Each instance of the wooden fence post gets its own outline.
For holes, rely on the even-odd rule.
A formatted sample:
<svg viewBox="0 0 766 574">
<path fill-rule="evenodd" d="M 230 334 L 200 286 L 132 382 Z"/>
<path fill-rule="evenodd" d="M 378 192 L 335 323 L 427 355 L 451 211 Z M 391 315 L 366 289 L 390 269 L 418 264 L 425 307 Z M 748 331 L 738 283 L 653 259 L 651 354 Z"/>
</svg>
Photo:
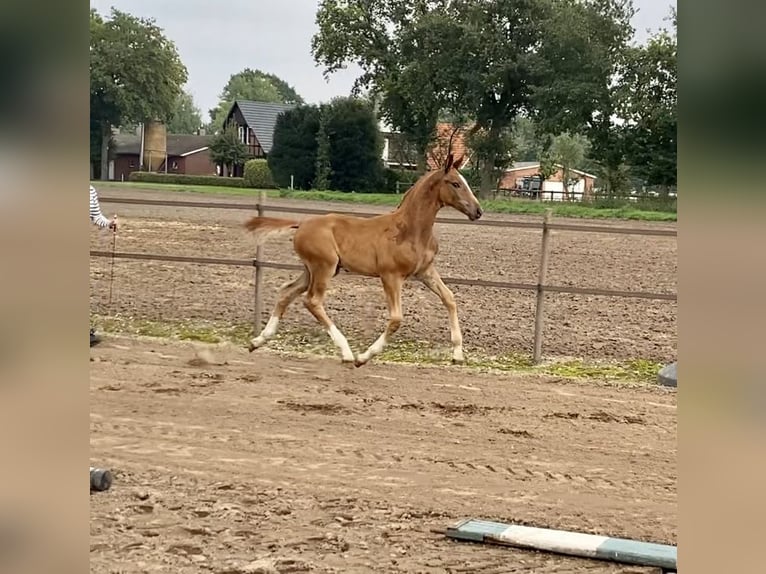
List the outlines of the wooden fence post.
<svg viewBox="0 0 766 574">
<path fill-rule="evenodd" d="M 534 343 L 533 362 L 538 365 L 541 361 L 542 353 L 542 345 L 544 322 L 544 310 L 545 292 L 544 288 L 546 281 L 549 253 L 550 225 L 552 214 L 552 209 L 546 209 L 543 222 L 542 245 L 540 264 L 537 288 L 535 321 L 534 334 Z"/>
<path fill-rule="evenodd" d="M 263 269 L 260 264 L 264 260 L 263 253 L 263 249 L 262 245 L 258 245 L 256 249 L 256 254 L 254 263 L 255 269 L 254 304 L 254 331 L 256 335 L 260 332 L 262 324 L 262 289 Z M 262 217 L 264 213 L 265 192 L 261 190 L 258 197 L 257 212 L 259 217 Z"/>
</svg>

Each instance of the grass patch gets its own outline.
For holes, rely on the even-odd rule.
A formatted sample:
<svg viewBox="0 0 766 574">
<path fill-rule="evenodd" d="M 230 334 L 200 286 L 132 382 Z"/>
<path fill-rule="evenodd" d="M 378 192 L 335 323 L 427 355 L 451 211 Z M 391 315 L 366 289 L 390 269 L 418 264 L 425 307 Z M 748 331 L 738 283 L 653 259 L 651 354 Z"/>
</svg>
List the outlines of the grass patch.
<svg viewBox="0 0 766 574">
<path fill-rule="evenodd" d="M 643 209 L 631 204 L 617 207 L 600 207 L 578 203 L 541 202 L 521 199 L 497 199 L 495 200 L 483 200 L 482 204 L 486 212 L 493 213 L 533 215 L 542 215 L 547 208 L 552 208 L 554 216 L 565 218 L 608 219 L 671 222 L 677 221 L 677 214 L 674 208 L 668 207 L 667 210 Z M 401 200 L 402 195 L 382 193 L 347 193 L 331 191 L 299 191 L 283 189 L 279 190 L 263 190 L 268 198 L 278 198 L 384 206 L 396 206 Z M 260 190 L 236 187 L 136 182 L 91 182 L 99 188 L 133 188 L 166 191 L 189 192 L 257 197 Z"/>
<path fill-rule="evenodd" d="M 470 369 L 557 376 L 566 379 L 578 379 L 656 384 L 657 372 L 662 368 L 662 364 L 643 359 L 623 361 L 563 360 L 552 359 L 539 365 L 533 363 L 531 355 L 520 353 L 512 353 L 494 356 L 476 349 L 467 349 L 466 367 Z M 199 321 L 159 321 L 121 316 L 106 316 L 91 314 L 91 322 L 100 332 L 133 336 L 145 336 L 216 344 L 225 342 L 245 346 L 252 336 L 252 326 L 248 324 L 221 324 Z M 281 330 L 267 345 L 268 349 L 289 354 L 303 354 L 326 357 L 338 357 L 337 351 L 327 335 L 319 329 L 300 329 L 294 328 Z M 395 340 L 373 361 L 379 361 L 404 364 L 435 365 L 449 365 L 451 361 L 451 350 L 446 347 L 436 347 L 430 341 Z M 349 329 L 346 334 L 351 340 L 366 341 L 359 333 Z"/>
</svg>

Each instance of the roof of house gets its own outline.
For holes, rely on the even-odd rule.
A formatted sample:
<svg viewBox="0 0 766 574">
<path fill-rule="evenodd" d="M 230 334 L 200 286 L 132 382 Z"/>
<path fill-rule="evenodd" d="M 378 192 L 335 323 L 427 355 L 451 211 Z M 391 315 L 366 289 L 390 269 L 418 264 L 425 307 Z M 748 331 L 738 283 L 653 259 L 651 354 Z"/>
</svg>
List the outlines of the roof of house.
<svg viewBox="0 0 766 574">
<path fill-rule="evenodd" d="M 511 167 L 506 169 L 506 173 L 521 170 L 532 168 L 536 168 L 540 166 L 540 162 L 528 162 L 514 162 Z M 595 179 L 597 178 L 597 176 L 577 169 L 571 168 L 570 171 L 579 174 L 583 176 L 588 177 Z M 564 167 L 557 163 L 553 165 L 559 168 Z"/>
<path fill-rule="evenodd" d="M 167 139 L 166 148 L 168 156 L 184 156 L 207 149 L 212 141 L 213 136 L 209 135 L 181 134 L 168 134 Z M 136 134 L 126 133 L 128 134 L 116 134 L 113 136 L 114 148 L 114 153 L 118 155 L 139 155 L 141 150 L 141 137 Z"/>
<path fill-rule="evenodd" d="M 470 151 L 466 145 L 465 136 L 466 129 L 458 129 L 456 132 L 453 124 L 445 122 L 439 122 L 436 127 L 436 140 L 432 149 L 428 155 L 427 161 L 430 168 L 435 169 L 442 166 L 436 165 L 445 160 L 448 152 L 447 148 L 450 146 L 450 135 L 452 138 L 450 150 L 455 158 L 463 157 L 467 160 L 470 160 Z"/>
<path fill-rule="evenodd" d="M 247 124 L 254 132 L 259 142 L 265 153 L 269 153 L 273 145 L 273 135 L 276 122 L 279 114 L 295 107 L 295 104 L 287 104 L 266 102 L 247 100 L 236 100 L 232 105 L 228 115 L 230 115 L 235 105 L 238 106 Z"/>
</svg>

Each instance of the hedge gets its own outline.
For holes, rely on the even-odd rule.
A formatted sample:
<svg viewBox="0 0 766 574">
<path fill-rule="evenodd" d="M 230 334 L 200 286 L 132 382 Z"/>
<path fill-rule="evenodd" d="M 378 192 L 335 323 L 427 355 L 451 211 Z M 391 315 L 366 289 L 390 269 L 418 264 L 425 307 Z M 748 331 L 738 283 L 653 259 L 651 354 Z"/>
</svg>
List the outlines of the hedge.
<svg viewBox="0 0 766 574">
<path fill-rule="evenodd" d="M 276 188 L 271 172 L 266 159 L 257 158 L 249 160 L 245 163 L 244 170 L 244 186 L 250 188 L 263 189 Z"/>
<path fill-rule="evenodd" d="M 245 187 L 244 182 L 244 178 L 238 177 L 224 177 L 212 175 L 211 176 L 176 174 L 169 174 L 149 172 L 141 172 L 138 171 L 130 173 L 128 180 L 132 182 L 159 183 L 187 185 L 214 186 L 237 187 Z"/>
</svg>

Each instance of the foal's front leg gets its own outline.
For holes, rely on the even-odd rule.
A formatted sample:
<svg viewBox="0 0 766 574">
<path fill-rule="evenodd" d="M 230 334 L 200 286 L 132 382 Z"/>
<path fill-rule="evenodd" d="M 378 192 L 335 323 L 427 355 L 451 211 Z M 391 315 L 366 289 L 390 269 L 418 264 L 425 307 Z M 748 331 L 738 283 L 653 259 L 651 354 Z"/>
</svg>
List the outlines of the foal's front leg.
<svg viewBox="0 0 766 574">
<path fill-rule="evenodd" d="M 454 295 L 450 289 L 445 285 L 436 269 L 432 265 L 418 275 L 418 279 L 422 281 L 431 291 L 438 295 L 448 312 L 451 341 L 453 349 L 452 363 L 463 363 L 464 359 L 462 335 L 458 319 L 457 311 L 457 307 Z"/>
<path fill-rule="evenodd" d="M 383 333 L 378 337 L 366 351 L 358 355 L 355 362 L 355 366 L 359 367 L 365 364 L 373 357 L 381 353 L 385 347 L 389 339 L 399 328 L 402 320 L 401 297 L 401 291 L 403 283 L 403 278 L 398 276 L 385 276 L 381 277 L 389 311 L 389 318 L 387 326 Z"/>
</svg>

